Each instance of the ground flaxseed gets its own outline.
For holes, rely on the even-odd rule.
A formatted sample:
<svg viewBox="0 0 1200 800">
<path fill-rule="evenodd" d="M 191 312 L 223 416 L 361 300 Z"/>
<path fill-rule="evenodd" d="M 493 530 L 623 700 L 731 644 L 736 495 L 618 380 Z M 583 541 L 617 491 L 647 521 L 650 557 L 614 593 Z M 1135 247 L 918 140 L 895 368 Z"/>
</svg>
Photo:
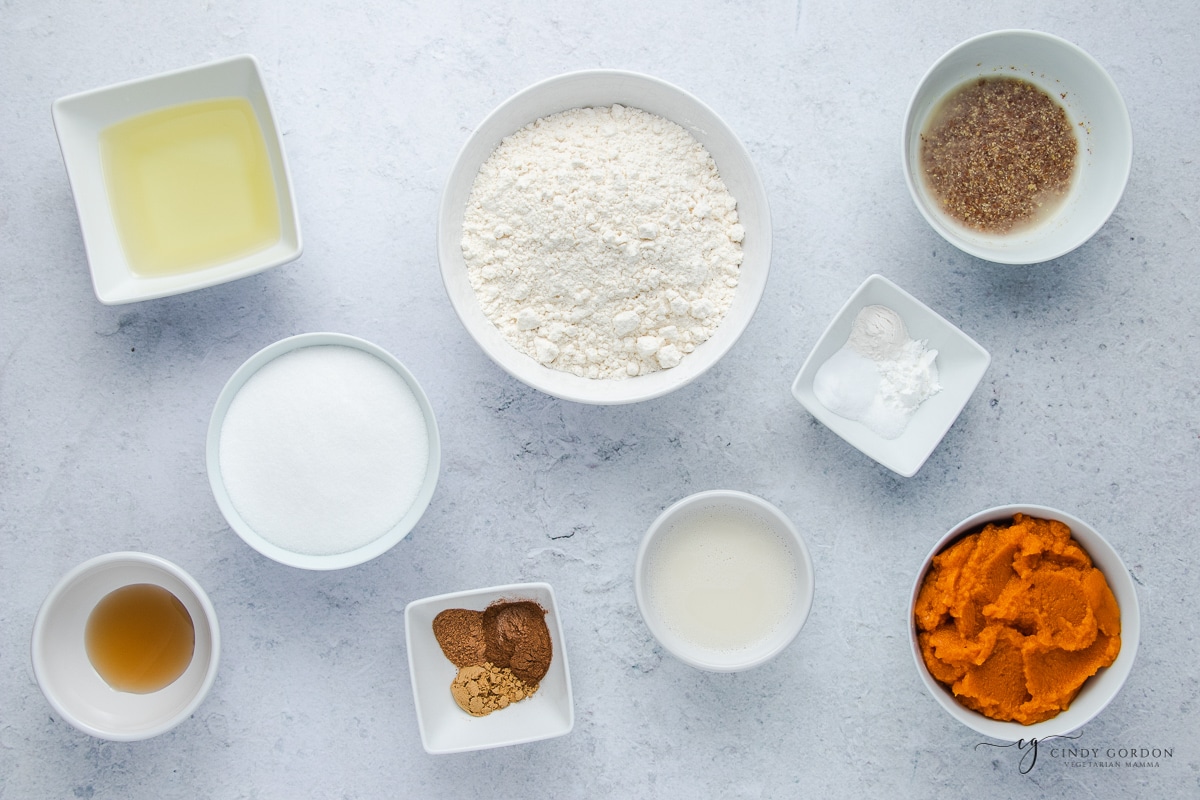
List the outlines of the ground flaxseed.
<svg viewBox="0 0 1200 800">
<path fill-rule="evenodd" d="M 986 233 L 1009 233 L 1053 210 L 1066 197 L 1074 172 L 1078 142 L 1064 110 L 1049 94 L 1025 80 L 1007 77 L 981 78 L 949 95 L 934 114 L 926 132 L 922 134 L 921 161 L 927 182 L 945 213 L 967 226 Z"/>
</svg>

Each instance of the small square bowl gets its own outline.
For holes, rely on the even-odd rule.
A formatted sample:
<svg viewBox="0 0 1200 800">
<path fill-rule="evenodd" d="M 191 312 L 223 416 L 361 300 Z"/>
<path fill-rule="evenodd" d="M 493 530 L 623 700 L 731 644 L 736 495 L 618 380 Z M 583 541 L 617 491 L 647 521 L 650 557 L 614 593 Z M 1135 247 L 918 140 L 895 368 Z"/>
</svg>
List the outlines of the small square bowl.
<svg viewBox="0 0 1200 800">
<path fill-rule="evenodd" d="M 163 297 L 208 287 L 254 274 L 299 258 L 302 248 L 299 222 L 282 140 L 263 84 L 257 61 L 248 54 L 63 97 L 52 103 L 52 115 L 78 214 L 94 290 L 101 303 L 113 305 Z M 109 198 L 99 142 L 101 132 L 117 122 L 171 106 L 221 98 L 244 98 L 250 102 L 261 131 L 272 175 L 279 214 L 280 239 L 261 250 L 207 266 L 170 274 L 148 276 L 135 273 L 126 256 Z"/>
<path fill-rule="evenodd" d="M 405 610 L 405 636 L 418 725 L 424 749 L 431 754 L 456 753 L 526 743 L 565 735 L 572 730 L 574 722 L 573 697 L 560 617 L 552 587 L 545 583 L 524 583 L 450 593 L 409 602 Z M 456 704 L 449 689 L 458 669 L 444 655 L 432 629 L 433 619 L 445 609 L 460 608 L 481 611 L 498 600 L 532 600 L 548 611 L 545 620 L 551 636 L 553 652 L 549 670 L 540 683 L 538 691 L 530 697 L 484 717 L 471 717 Z"/>
<path fill-rule="evenodd" d="M 976 342 L 927 306 L 881 275 L 875 274 L 868 277 L 844 305 L 824 332 L 804 363 L 792 385 L 792 394 L 811 414 L 855 448 L 904 477 L 911 477 L 920 469 L 956 419 L 981 380 L 990 362 L 990 354 Z M 891 308 L 904 320 L 910 339 L 926 340 L 929 348 L 937 351 L 936 364 L 942 389 L 928 399 L 914 412 L 901 436 L 892 440 L 881 437 L 860 422 L 842 417 L 825 407 L 813 392 L 814 377 L 822 365 L 847 342 L 855 317 L 864 307 L 877 304 Z"/>
</svg>

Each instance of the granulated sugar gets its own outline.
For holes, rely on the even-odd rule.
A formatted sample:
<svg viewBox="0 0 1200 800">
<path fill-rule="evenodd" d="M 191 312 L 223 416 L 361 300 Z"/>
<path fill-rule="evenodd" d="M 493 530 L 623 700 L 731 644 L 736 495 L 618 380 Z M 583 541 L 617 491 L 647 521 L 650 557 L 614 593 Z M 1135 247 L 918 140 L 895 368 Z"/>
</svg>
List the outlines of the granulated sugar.
<svg viewBox="0 0 1200 800">
<path fill-rule="evenodd" d="M 377 539 L 394 527 L 411 507 L 424 481 L 429 455 L 429 435 L 421 408 L 408 382 L 387 363 L 362 350 L 337 344 L 298 348 L 267 363 L 244 384 L 230 404 L 220 432 L 220 467 L 226 491 L 241 518 L 266 540 L 291 552 L 315 555 L 346 553 Z"/>
</svg>

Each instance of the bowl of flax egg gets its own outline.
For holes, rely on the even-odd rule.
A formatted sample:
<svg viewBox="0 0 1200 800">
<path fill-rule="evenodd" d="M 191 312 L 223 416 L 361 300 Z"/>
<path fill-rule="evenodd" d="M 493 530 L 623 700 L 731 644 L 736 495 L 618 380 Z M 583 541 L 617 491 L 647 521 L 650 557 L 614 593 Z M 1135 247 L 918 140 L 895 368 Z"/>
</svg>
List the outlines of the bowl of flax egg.
<svg viewBox="0 0 1200 800">
<path fill-rule="evenodd" d="M 701 377 L 733 346 L 752 318 L 764 290 L 770 264 L 771 224 L 766 192 L 747 151 L 730 127 L 702 101 L 680 88 L 650 76 L 620 70 L 587 70 L 550 77 L 509 97 L 479 124 L 461 149 L 442 193 L 438 226 L 438 257 L 448 297 L 468 333 L 495 364 L 528 386 L 564 400 L 599 405 L 634 403 L 665 395 Z"/>
<path fill-rule="evenodd" d="M 1134 582 L 1116 550 L 1094 527 L 1071 514 L 1041 505 L 1015 504 L 991 508 L 969 516 L 944 534 L 927 555 L 911 590 L 907 623 L 911 650 L 920 680 L 936 702 L 953 718 L 979 734 L 1012 743 L 1068 735 L 1097 717 L 1119 693 L 1133 666 L 1140 639 L 1140 613 Z"/>
<path fill-rule="evenodd" d="M 1077 46 L 1050 34 L 1026 30 L 1004 30 L 983 34 L 959 44 L 939 59 L 920 81 L 909 103 L 902 132 L 902 161 L 906 182 L 919 211 L 939 235 L 962 251 L 988 261 L 1011 264 L 1033 264 L 1051 260 L 1078 248 L 1102 227 L 1116 207 L 1124 191 L 1132 161 L 1132 134 L 1128 114 L 1119 90 L 1102 66 Z"/>
</svg>

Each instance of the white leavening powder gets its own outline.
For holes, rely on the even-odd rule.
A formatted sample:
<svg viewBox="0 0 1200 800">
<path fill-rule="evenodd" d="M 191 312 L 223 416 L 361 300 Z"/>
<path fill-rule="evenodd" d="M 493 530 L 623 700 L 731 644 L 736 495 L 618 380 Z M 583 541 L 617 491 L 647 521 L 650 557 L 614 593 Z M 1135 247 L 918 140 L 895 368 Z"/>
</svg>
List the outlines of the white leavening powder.
<svg viewBox="0 0 1200 800">
<path fill-rule="evenodd" d="M 549 367 L 591 378 L 624 378 L 673 367 L 713 333 L 732 303 L 739 276 L 744 230 L 738 222 L 736 206 L 707 150 L 677 124 L 643 111 L 617 106 L 578 108 L 537 120 L 505 139 L 485 162 L 475 180 L 465 213 L 461 244 L 469 278 L 484 312 L 510 344 Z"/>
<path fill-rule="evenodd" d="M 361 349 L 337 345 L 301 347 L 268 362 L 245 383 L 231 402 L 220 431 L 220 469 L 231 502 L 243 519 L 266 540 L 293 553 L 328 555 L 348 552 L 377 539 L 397 524 L 414 502 L 426 475 L 430 439 L 422 411 L 410 386 L 391 366 Z"/>
<path fill-rule="evenodd" d="M 856 318 L 847 343 L 820 367 L 814 378 L 813 391 L 819 401 L 839 416 L 860 422 L 882 438 L 895 440 L 904 432 L 911 416 L 924 401 L 941 390 L 936 364 L 937 350 L 927 350 L 924 341 L 911 340 L 901 317 L 891 309 L 878 304 L 862 308 Z"/>
</svg>

